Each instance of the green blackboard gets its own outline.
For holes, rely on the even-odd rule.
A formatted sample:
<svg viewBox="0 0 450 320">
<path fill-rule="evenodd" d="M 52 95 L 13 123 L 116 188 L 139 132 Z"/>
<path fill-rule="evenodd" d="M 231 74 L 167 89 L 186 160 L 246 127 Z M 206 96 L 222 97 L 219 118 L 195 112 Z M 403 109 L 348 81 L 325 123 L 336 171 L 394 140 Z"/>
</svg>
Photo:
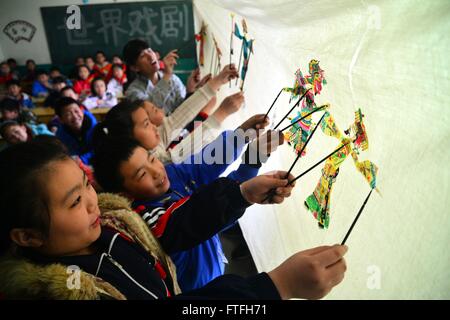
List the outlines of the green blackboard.
<svg viewBox="0 0 450 320">
<path fill-rule="evenodd" d="M 70 15 L 66 13 L 67 6 L 49 7 L 42 7 L 41 12 L 44 24 L 51 57 L 53 64 L 73 64 L 77 56 L 93 56 L 97 50 L 103 50 L 109 59 L 113 54 L 121 55 L 124 46 L 130 39 L 137 38 L 146 40 L 153 49 L 160 52 L 163 57 L 170 50 L 176 48 L 180 49 L 180 57 L 189 65 L 196 65 L 196 48 L 192 4 L 191 0 L 184 1 L 157 1 L 87 5 L 80 5 L 81 17 L 81 30 L 68 30 L 65 19 Z"/>
</svg>

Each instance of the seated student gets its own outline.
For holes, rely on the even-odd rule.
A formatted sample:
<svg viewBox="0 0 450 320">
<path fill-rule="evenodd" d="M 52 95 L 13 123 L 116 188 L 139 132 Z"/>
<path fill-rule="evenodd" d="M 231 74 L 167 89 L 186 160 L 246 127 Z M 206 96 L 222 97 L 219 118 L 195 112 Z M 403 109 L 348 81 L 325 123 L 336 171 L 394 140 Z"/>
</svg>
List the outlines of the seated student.
<svg viewBox="0 0 450 320">
<path fill-rule="evenodd" d="M 126 71 L 126 66 L 119 55 L 113 55 L 112 58 L 112 64 L 118 64 L 123 66 L 124 67 L 124 71 Z"/>
<path fill-rule="evenodd" d="M 0 228 L 0 291 L 4 299 L 145 299 L 149 300 L 166 298 L 217 299 L 284 299 L 297 298 L 318 299 L 322 297 L 343 280 L 346 267 L 344 256 L 347 246 L 323 246 L 296 253 L 272 271 L 247 278 L 231 275 L 221 276 L 200 289 L 180 294 L 173 265 L 164 250 L 187 250 L 222 229 L 230 221 L 238 219 L 249 205 L 262 202 L 273 188 L 281 187 L 282 193 L 274 198 L 274 203 L 279 203 L 291 193 L 291 187 L 282 188 L 288 182 L 284 178 L 285 172 L 260 176 L 240 184 L 227 178 L 221 178 L 202 188 L 185 201 L 181 208 L 184 214 L 173 214 L 167 222 L 166 231 L 171 237 L 161 237 L 158 242 L 138 215 L 132 213 L 125 199 L 112 195 L 97 195 L 84 174 L 73 160 L 67 156 L 56 141 L 38 138 L 31 142 L 12 146 L 0 154 L 0 170 L 4 175 L 0 182 L 0 210 L 2 217 Z M 78 266 L 80 285 L 76 290 L 68 284 L 68 272 L 74 270 L 72 266 Z"/>
<path fill-rule="evenodd" d="M 53 85 L 53 81 L 57 78 L 58 78 L 62 77 L 64 80 L 67 86 L 71 86 L 73 85 L 71 81 L 64 75 L 63 75 L 58 67 L 54 66 L 50 69 L 49 75 L 50 77 L 50 81 Z"/>
<path fill-rule="evenodd" d="M 104 78 L 108 75 L 111 69 L 112 65 L 107 61 L 105 53 L 102 51 L 97 51 L 95 55 L 95 62 L 96 62 L 93 68 L 93 71 L 97 74 L 96 76 Z"/>
<path fill-rule="evenodd" d="M 37 124 L 39 125 L 32 124 L 20 123 L 16 121 L 12 120 L 8 120 L 0 123 L 0 135 L 4 138 L 8 145 L 12 145 L 25 142 L 30 141 L 36 136 L 43 135 L 48 135 L 53 136 L 53 133 L 48 130 L 45 124 Z"/>
<path fill-rule="evenodd" d="M 186 96 L 186 88 L 180 79 L 174 73 L 174 69 L 178 56 L 175 49 L 168 53 L 164 59 L 165 67 L 164 71 L 160 73 L 160 66 L 155 54 L 149 47 L 148 43 L 142 40 L 135 39 L 128 42 L 125 46 L 123 52 L 124 58 L 128 66 L 133 66 L 137 73 L 137 77 L 129 86 L 126 92 L 127 98 L 134 100 L 138 99 L 151 101 L 164 110 L 165 114 L 168 115 L 174 111 L 184 100 Z"/>
<path fill-rule="evenodd" d="M 32 89 L 32 96 L 35 97 L 47 97 L 49 94 L 52 87 L 49 81 L 49 77 L 46 71 L 41 70 L 37 72 L 37 79 L 33 82 Z"/>
<path fill-rule="evenodd" d="M 78 66 L 78 80 L 76 80 L 73 87 L 76 93 L 81 96 L 81 99 L 83 99 L 91 94 L 91 83 L 94 78 L 94 77 L 90 72 L 87 66 L 88 65 L 80 65 L 82 66 Z"/>
<path fill-rule="evenodd" d="M 81 103 L 79 95 L 75 92 L 73 87 L 67 86 L 63 88 L 62 88 L 60 92 L 61 97 L 68 97 L 73 99 L 80 103 Z M 82 104 L 81 106 L 83 110 L 86 109 Z"/>
<path fill-rule="evenodd" d="M 5 61 L 0 64 L 0 85 L 4 86 L 9 81 L 13 80 L 17 80 L 11 71 L 9 64 Z"/>
<path fill-rule="evenodd" d="M 44 106 L 49 107 L 53 107 L 61 96 L 60 91 L 68 85 L 63 77 L 57 77 L 53 79 L 52 84 L 52 88 L 48 96 L 44 102 Z"/>
<path fill-rule="evenodd" d="M 78 77 L 78 66 L 87 64 L 86 63 L 85 60 L 82 56 L 77 56 L 75 60 L 75 64 L 74 68 L 72 68 L 70 73 L 69 76 L 72 79 L 74 79 Z"/>
<path fill-rule="evenodd" d="M 22 81 L 29 82 L 33 82 L 35 81 L 37 77 L 36 64 L 34 60 L 30 59 L 29 58 L 26 62 L 26 72 L 22 79 Z"/>
<path fill-rule="evenodd" d="M 113 55 L 112 57 L 111 66 L 112 66 L 108 74 L 105 79 L 105 80 L 107 83 L 111 80 L 113 76 L 113 72 L 112 68 L 115 64 L 121 66 L 124 74 L 126 75 L 124 76 L 128 76 L 127 71 L 127 65 L 123 62 L 121 57 L 118 55 Z M 135 78 L 131 79 L 134 80 L 134 79 Z"/>
<path fill-rule="evenodd" d="M 92 135 L 97 122 L 96 118 L 88 111 L 82 111 L 78 102 L 71 98 L 62 98 L 55 104 L 55 113 L 60 118 L 61 125 L 56 132 L 56 136 L 65 144 L 71 156 L 76 155 L 80 157 L 81 161 L 85 164 L 89 165 L 92 157 L 92 144 L 91 146 Z"/>
<path fill-rule="evenodd" d="M 21 108 L 19 101 L 10 98 L 6 98 L 1 101 L 0 105 L 0 109 L 2 121 L 10 120 L 14 120 L 23 123 L 35 124 L 37 121 L 36 116 L 32 112 L 25 108 Z"/>
<path fill-rule="evenodd" d="M 119 64 L 113 64 L 111 69 L 112 73 L 112 77 L 110 77 L 108 82 L 107 89 L 108 91 L 113 93 L 116 97 L 122 97 L 123 95 L 123 86 L 127 81 L 127 77 L 123 69 L 123 65 Z"/>
<path fill-rule="evenodd" d="M 97 74 L 94 67 L 95 67 L 95 63 L 94 58 L 93 58 L 89 56 L 84 59 L 86 62 L 86 66 L 88 67 L 90 74 L 91 74 L 95 77 L 100 77 L 101 75 L 102 74 Z"/>
<path fill-rule="evenodd" d="M 66 97 L 67 97 L 71 98 L 80 103 L 79 98 L 79 95 L 75 93 L 73 87 L 67 86 L 62 85 L 62 89 L 60 89 L 60 91 L 58 95 L 55 94 L 55 97 L 58 96 L 58 99 L 55 100 L 50 106 L 54 107 L 56 103 L 59 98 Z M 61 123 L 58 116 L 56 114 L 47 124 L 48 129 L 55 134 L 61 125 Z M 81 103 L 80 107 L 82 111 L 86 110 L 86 109 Z"/>
<path fill-rule="evenodd" d="M 8 98 L 16 100 L 19 102 L 21 108 L 29 108 L 29 109 L 34 107 L 34 105 L 31 99 L 27 94 L 22 92 L 21 90 L 22 90 L 20 83 L 18 80 L 11 80 L 6 83 Z"/>
<path fill-rule="evenodd" d="M 105 81 L 99 77 L 94 79 L 91 83 L 91 96 L 87 97 L 83 102 L 83 104 L 87 109 L 91 109 L 99 107 L 106 107 L 113 108 L 117 103 L 117 99 L 115 95 L 111 92 L 106 90 L 106 86 Z"/>
<path fill-rule="evenodd" d="M 17 62 L 14 58 L 11 58 L 7 59 L 7 62 L 10 68 L 10 69 L 13 79 L 17 80 L 21 79 L 19 71 L 17 69 Z"/>
</svg>

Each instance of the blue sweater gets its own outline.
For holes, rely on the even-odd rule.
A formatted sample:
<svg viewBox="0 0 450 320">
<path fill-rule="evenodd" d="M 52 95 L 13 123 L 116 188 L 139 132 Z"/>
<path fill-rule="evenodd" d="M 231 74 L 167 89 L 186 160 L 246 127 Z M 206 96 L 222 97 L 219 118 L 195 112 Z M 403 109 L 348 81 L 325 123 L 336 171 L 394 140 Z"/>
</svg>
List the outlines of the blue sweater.
<svg viewBox="0 0 450 320">
<path fill-rule="evenodd" d="M 42 93 L 48 93 L 49 91 L 49 89 L 40 83 L 40 82 L 36 80 L 33 82 L 32 89 L 32 96 L 37 97 Z"/>
<path fill-rule="evenodd" d="M 226 150 L 234 150 L 228 154 L 228 162 L 218 161 L 223 164 L 186 164 L 170 164 L 165 167 L 171 186 L 168 192 L 159 198 L 146 201 L 134 201 L 133 206 L 143 217 L 150 228 L 154 228 L 159 219 L 163 219 L 166 212 L 163 208 L 168 208 L 173 204 L 189 196 L 197 190 L 200 186 L 208 184 L 215 180 L 227 169 L 228 165 L 237 159 L 246 143 L 242 141 L 235 144 L 233 140 L 233 131 L 224 131 L 217 139 L 204 148 L 200 154 L 194 155 L 189 160 L 193 163 L 194 159 L 208 154 L 216 147 L 223 145 Z M 218 234 L 214 234 L 211 238 L 188 250 L 173 253 L 166 248 L 177 268 L 177 276 L 180 287 L 183 291 L 198 289 L 217 277 L 223 275 L 225 259 Z M 237 170 L 230 173 L 227 177 L 239 182 L 245 181 L 257 175 L 259 167 L 241 164 Z M 227 156 L 223 155 L 222 160 Z"/>
<path fill-rule="evenodd" d="M 89 165 L 93 154 L 92 145 L 92 137 L 94 129 L 97 123 L 96 119 L 89 111 L 84 111 L 84 118 L 82 126 L 82 131 L 80 136 L 75 135 L 69 128 L 63 125 L 59 126 L 56 135 L 67 147 L 71 156 L 76 155 L 80 157 L 81 161 L 85 164 Z"/>
</svg>

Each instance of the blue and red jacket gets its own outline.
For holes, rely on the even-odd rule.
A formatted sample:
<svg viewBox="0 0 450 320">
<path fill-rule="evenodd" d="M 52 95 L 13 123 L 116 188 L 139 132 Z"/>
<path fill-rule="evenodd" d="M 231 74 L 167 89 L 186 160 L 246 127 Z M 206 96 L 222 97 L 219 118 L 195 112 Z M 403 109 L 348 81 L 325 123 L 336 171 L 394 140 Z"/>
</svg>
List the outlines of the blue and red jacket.
<svg viewBox="0 0 450 320">
<path fill-rule="evenodd" d="M 89 111 L 85 110 L 84 113 L 84 117 L 80 136 L 74 133 L 66 126 L 61 124 L 57 130 L 56 135 L 66 146 L 71 156 L 75 155 L 79 156 L 83 163 L 90 166 L 91 159 L 93 155 L 92 144 L 92 137 L 94 129 L 97 123 L 96 118 Z"/>
<path fill-rule="evenodd" d="M 167 193 L 159 198 L 133 202 L 132 206 L 144 219 L 152 231 L 160 240 L 165 250 L 171 257 L 177 268 L 178 283 L 183 291 L 187 291 L 200 288 L 215 278 L 223 274 L 226 261 L 217 232 L 211 235 L 208 240 L 202 242 L 197 245 L 186 250 L 177 245 L 169 246 L 161 239 L 174 237 L 178 230 L 167 230 L 167 225 L 169 221 L 181 216 L 185 206 L 191 195 L 197 191 L 201 186 L 209 184 L 218 178 L 241 153 L 246 143 L 242 141 L 238 142 L 234 141 L 233 131 L 225 131 L 214 141 L 202 150 L 203 156 L 208 153 L 216 147 L 223 146 L 224 150 L 229 150 L 233 148 L 227 157 L 224 153 L 221 163 L 203 164 L 170 164 L 165 167 L 171 186 Z M 239 183 L 243 182 L 257 175 L 260 165 L 253 165 L 241 164 L 238 169 L 230 173 L 227 177 Z M 205 214 L 218 209 L 213 206 L 205 206 L 200 209 L 205 210 Z M 219 230 L 219 232 L 234 224 L 238 219 L 232 219 Z M 190 163 L 194 163 L 194 158 L 200 155 L 195 155 L 190 158 Z M 201 226 L 202 222 L 196 220 L 192 222 Z M 187 226 L 179 225 L 180 229 Z"/>
</svg>

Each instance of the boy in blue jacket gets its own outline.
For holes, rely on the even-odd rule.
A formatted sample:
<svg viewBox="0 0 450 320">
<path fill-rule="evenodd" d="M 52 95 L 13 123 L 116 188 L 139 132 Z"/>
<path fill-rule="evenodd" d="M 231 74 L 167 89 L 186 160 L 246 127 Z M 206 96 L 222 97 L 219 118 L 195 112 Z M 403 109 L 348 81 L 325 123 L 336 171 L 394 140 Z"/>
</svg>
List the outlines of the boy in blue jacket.
<svg viewBox="0 0 450 320">
<path fill-rule="evenodd" d="M 67 146 L 70 156 L 78 156 L 85 165 L 90 165 L 92 154 L 92 135 L 97 122 L 96 118 L 88 111 L 82 111 L 78 102 L 71 98 L 63 97 L 56 103 L 55 112 L 59 117 L 61 124 L 56 133 L 56 136 Z"/>
<path fill-rule="evenodd" d="M 153 155 L 140 146 L 129 147 L 136 143 L 131 140 L 108 137 L 108 122 L 101 124 L 94 135 L 95 155 L 93 162 L 95 175 L 99 183 L 105 190 L 113 192 L 122 192 L 134 200 L 132 204 L 133 209 L 142 216 L 153 233 L 159 238 L 166 237 L 166 226 L 175 210 L 179 210 L 194 192 L 203 185 L 209 184 L 216 179 L 237 159 L 248 142 L 243 130 L 225 131 L 214 141 L 203 149 L 201 153 L 194 155 L 184 163 L 164 165 Z M 224 266 L 225 260 L 218 234 L 214 234 L 207 240 L 192 248 L 185 250 L 177 244 L 165 248 L 173 260 L 177 268 L 178 281 L 182 290 L 190 290 L 199 288 L 224 273 Z M 228 177 L 237 182 L 241 183 L 256 176 L 261 165 L 258 157 L 250 155 L 257 144 L 256 140 L 247 149 L 243 157 L 244 161 L 237 170 L 230 173 Z M 255 119 L 259 119 L 261 128 L 267 124 L 263 115 L 251 118 L 239 128 L 245 129 L 254 126 Z M 228 227 L 233 225 L 236 221 L 230 221 Z M 274 141 L 274 145 L 278 145 L 282 141 Z"/>
</svg>

